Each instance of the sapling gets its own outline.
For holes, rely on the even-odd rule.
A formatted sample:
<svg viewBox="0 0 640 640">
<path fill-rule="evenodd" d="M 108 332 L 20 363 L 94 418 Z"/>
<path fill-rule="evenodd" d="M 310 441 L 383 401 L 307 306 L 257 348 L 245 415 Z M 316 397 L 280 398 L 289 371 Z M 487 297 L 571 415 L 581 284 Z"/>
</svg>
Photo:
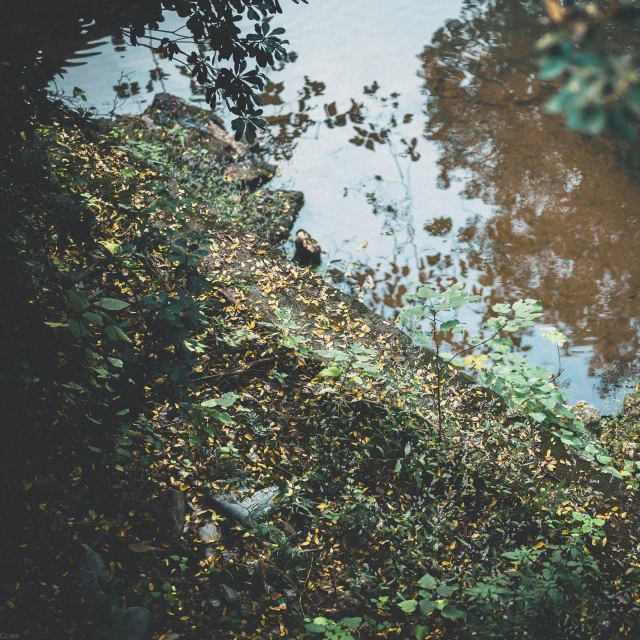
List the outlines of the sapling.
<svg viewBox="0 0 640 640">
<path fill-rule="evenodd" d="M 574 431 L 580 432 L 580 428 L 575 426 L 575 415 L 563 405 L 564 398 L 562 392 L 553 384 L 554 377 L 545 368 L 529 366 L 524 357 L 513 353 L 513 342 L 506 334 L 533 326 L 534 321 L 542 315 L 542 303 L 532 299 L 519 300 L 511 304 L 504 303 L 493 305 L 492 310 L 497 314 L 484 324 L 485 337 L 475 337 L 468 342 L 470 346 L 462 348 L 453 354 L 443 354 L 438 332 L 465 333 L 464 324 L 457 318 L 442 320 L 442 314 L 456 313 L 460 308 L 479 300 L 480 296 L 472 295 L 464 290 L 462 284 L 456 283 L 441 293 L 429 286 L 420 284 L 415 294 L 408 295 L 405 299 L 412 304 L 402 310 L 396 322 L 408 331 L 415 344 L 426 347 L 433 345 L 435 349 L 436 397 L 439 441 L 442 441 L 443 430 L 442 389 L 445 373 L 450 366 L 462 368 L 472 367 L 481 371 L 480 380 L 503 398 L 509 406 L 537 423 L 549 425 L 557 424 L 559 417 L 569 418 Z M 552 327 L 543 329 L 543 335 L 557 346 L 560 358 L 559 348 L 566 340 L 564 335 Z M 427 319 L 431 326 L 427 334 L 415 326 L 419 321 Z M 486 348 L 480 353 L 471 353 L 482 348 Z"/>
</svg>

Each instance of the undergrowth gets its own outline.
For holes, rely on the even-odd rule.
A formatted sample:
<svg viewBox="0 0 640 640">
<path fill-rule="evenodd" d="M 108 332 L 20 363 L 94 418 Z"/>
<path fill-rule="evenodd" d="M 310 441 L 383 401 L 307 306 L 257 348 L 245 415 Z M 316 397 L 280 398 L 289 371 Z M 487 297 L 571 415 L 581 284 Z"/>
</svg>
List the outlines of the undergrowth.
<svg viewBox="0 0 640 640">
<path fill-rule="evenodd" d="M 493 394 L 447 366 L 446 378 L 429 353 L 404 352 L 401 336 L 307 272 L 287 263 L 243 227 L 260 196 L 243 194 L 228 183 L 197 142 L 197 127 L 168 124 L 140 138 L 127 126 L 105 136 L 55 109 L 33 146 L 14 159 L 41 172 L 27 184 L 22 171 L 2 176 L 16 214 L 6 241 L 25 299 L 16 307 L 25 317 L 8 323 L 17 356 L 5 378 L 14 387 L 11 427 L 31 436 L 12 465 L 16 536 L 10 547 L 14 562 L 3 575 L 2 622 L 25 637 L 108 637 L 109 629 L 99 630 L 77 582 L 84 544 L 101 553 L 111 571 L 107 594 L 113 607 L 145 606 L 152 613 L 156 638 L 279 638 L 624 638 L 638 635 L 637 520 L 627 496 L 593 487 L 590 468 L 560 477 L 569 462 L 558 457 L 546 434 L 511 416 Z M 279 496 L 266 518 L 243 525 L 222 514 L 210 497 L 234 490 L 255 491 L 276 486 Z M 173 539 L 153 505 L 169 487 L 187 496 L 186 528 Z M 623 425 L 604 429 L 600 443 L 614 453 L 636 437 L 631 415 Z M 198 528 L 214 522 L 219 533 L 204 543 Z"/>
</svg>

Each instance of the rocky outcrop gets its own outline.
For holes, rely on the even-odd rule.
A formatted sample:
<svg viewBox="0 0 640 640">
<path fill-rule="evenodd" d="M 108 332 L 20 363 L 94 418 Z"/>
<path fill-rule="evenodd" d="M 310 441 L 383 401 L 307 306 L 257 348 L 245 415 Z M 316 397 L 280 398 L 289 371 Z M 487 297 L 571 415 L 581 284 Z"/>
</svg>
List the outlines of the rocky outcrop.
<svg viewBox="0 0 640 640">
<path fill-rule="evenodd" d="M 263 190 L 251 195 L 249 207 L 254 221 L 262 227 L 264 239 L 273 246 L 277 246 L 288 239 L 300 211 L 304 204 L 304 194 L 299 191 L 277 190 Z"/>
<path fill-rule="evenodd" d="M 88 618 L 100 625 L 115 637 L 125 640 L 151 640 L 151 614 L 145 607 L 131 607 L 124 609 L 120 609 L 110 603 L 104 591 L 105 587 L 111 578 L 104 561 L 98 553 L 87 547 L 80 569 L 79 576 L 82 598 L 89 607 Z"/>
<path fill-rule="evenodd" d="M 254 190 L 265 184 L 275 176 L 277 166 L 261 161 L 252 161 L 229 164 L 225 167 L 223 173 L 224 177 L 234 183 L 238 188 L 243 189 Z"/>
<path fill-rule="evenodd" d="M 110 579 L 110 575 L 101 556 L 87 546 L 83 561 L 80 567 L 79 578 L 81 590 L 82 598 L 98 615 L 98 617 L 103 617 L 106 598 L 103 588 Z"/>
<path fill-rule="evenodd" d="M 156 498 L 152 507 L 152 511 L 155 518 L 159 523 L 163 529 L 167 531 L 174 539 L 178 538 L 182 535 L 185 518 L 185 501 L 184 494 L 174 489 L 169 489 Z"/>
<path fill-rule="evenodd" d="M 210 500 L 222 514 L 235 520 L 244 526 L 258 521 L 264 517 L 273 509 L 276 497 L 280 491 L 278 487 L 268 487 L 255 492 L 251 496 L 246 496 L 246 492 L 236 491 L 219 495 L 214 494 L 213 487 L 207 487 Z"/>
<path fill-rule="evenodd" d="M 125 610 L 124 615 L 114 617 L 113 628 L 117 637 L 125 638 L 128 640 L 150 640 L 152 635 L 151 630 L 151 613 L 145 607 L 130 607 Z"/>
<path fill-rule="evenodd" d="M 601 415 L 594 405 L 585 401 L 578 401 L 575 405 L 570 408 L 579 420 L 581 420 L 586 427 L 592 430 L 598 427 L 601 419 Z"/>
</svg>

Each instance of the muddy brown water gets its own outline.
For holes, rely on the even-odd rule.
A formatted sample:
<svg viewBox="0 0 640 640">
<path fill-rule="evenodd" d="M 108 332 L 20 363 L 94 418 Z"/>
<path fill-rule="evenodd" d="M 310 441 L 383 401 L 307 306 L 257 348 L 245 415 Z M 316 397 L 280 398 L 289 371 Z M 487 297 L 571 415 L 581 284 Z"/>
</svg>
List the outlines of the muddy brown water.
<svg viewBox="0 0 640 640">
<path fill-rule="evenodd" d="M 493 304 L 528 297 L 541 299 L 546 310 L 541 326 L 554 326 L 568 334 L 569 342 L 562 352 L 563 382 L 571 401 L 588 400 L 606 412 L 615 411 L 636 375 L 635 362 L 639 347 L 640 291 L 640 182 L 633 152 L 607 140 L 590 140 L 567 130 L 561 121 L 544 115 L 542 108 L 548 89 L 536 79 L 531 47 L 543 31 L 537 2 L 469 0 L 443 3 L 438 0 L 310 0 L 309 6 L 289 4 L 276 22 L 285 27 L 294 53 L 286 64 L 269 72 L 270 82 L 264 95 L 270 128 L 262 143 L 282 171 L 273 186 L 303 190 L 306 201 L 296 228 L 305 228 L 324 247 L 324 267 L 343 289 L 360 295 L 367 306 L 392 319 L 416 279 L 444 286 L 461 281 L 483 298 L 460 316 L 472 333 L 478 331 Z M 149 49 L 124 47 L 106 37 L 97 39 L 88 27 L 85 42 L 68 61 L 56 87 L 67 92 L 79 85 L 99 111 L 139 112 L 149 104 L 155 92 L 165 90 L 198 102 L 202 94 L 182 69 L 154 58 Z M 518 347 L 535 363 L 557 371 L 558 354 L 535 327 L 518 340 Z M 178 26 L 177 19 L 169 15 L 166 24 Z"/>
</svg>

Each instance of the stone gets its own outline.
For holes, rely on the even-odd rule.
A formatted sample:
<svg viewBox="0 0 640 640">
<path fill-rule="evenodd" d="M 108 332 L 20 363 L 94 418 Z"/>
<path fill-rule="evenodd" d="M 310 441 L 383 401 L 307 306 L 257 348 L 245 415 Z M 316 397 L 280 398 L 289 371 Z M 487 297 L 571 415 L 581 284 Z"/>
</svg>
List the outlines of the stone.
<svg viewBox="0 0 640 640">
<path fill-rule="evenodd" d="M 174 95 L 162 92 L 155 95 L 152 104 L 145 110 L 144 115 L 150 117 L 154 124 L 164 126 L 169 124 L 182 123 L 197 124 L 206 121 L 210 121 L 215 122 L 218 126 L 222 126 L 222 121 L 212 112 L 203 110 L 188 104 L 182 99 Z"/>
<path fill-rule="evenodd" d="M 295 251 L 294 260 L 304 266 L 318 266 L 321 261 L 321 248 L 318 242 L 312 238 L 310 234 L 303 229 L 299 229 L 296 233 L 295 240 Z"/>
<path fill-rule="evenodd" d="M 622 450 L 623 454 L 627 459 L 634 460 L 636 459 L 638 447 L 638 443 L 634 442 L 622 442 Z"/>
<path fill-rule="evenodd" d="M 298 596 L 298 592 L 294 589 L 284 589 L 284 594 L 288 602 L 293 602 L 297 600 Z"/>
<path fill-rule="evenodd" d="M 214 522 L 210 522 L 198 528 L 198 538 L 201 542 L 210 543 L 218 541 L 221 536 L 219 529 Z M 215 549 L 213 545 L 207 544 L 205 548 L 205 556 L 209 558 L 215 555 Z"/>
<path fill-rule="evenodd" d="M 208 601 L 209 606 L 210 606 L 214 613 L 218 613 L 222 611 L 223 605 L 222 601 L 218 598 L 213 598 Z"/>
<path fill-rule="evenodd" d="M 106 603 L 106 596 L 103 590 L 103 586 L 109 581 L 110 575 L 101 556 L 91 549 L 87 547 L 85 553 L 84 559 L 80 568 L 80 575 L 79 575 L 82 597 L 91 607 L 97 611 L 103 609 Z"/>
<path fill-rule="evenodd" d="M 151 614 L 145 607 L 131 607 L 126 610 L 123 616 L 115 617 L 113 625 L 114 629 L 119 636 L 130 640 L 150 640 L 152 636 L 151 631 Z"/>
<path fill-rule="evenodd" d="M 221 587 L 222 592 L 225 599 L 230 605 L 236 604 L 240 599 L 238 594 L 233 588 L 228 585 L 223 583 Z"/>
<path fill-rule="evenodd" d="M 255 492 L 254 494 L 246 498 L 242 498 L 243 492 L 234 492 L 217 496 L 213 494 L 209 486 L 210 499 L 218 508 L 222 514 L 232 518 L 245 526 L 262 518 L 273 508 L 276 497 L 280 491 L 279 487 L 273 486 Z"/>
<path fill-rule="evenodd" d="M 633 392 L 626 395 L 623 402 L 623 408 L 622 413 L 626 415 L 640 416 L 640 392 Z"/>
<path fill-rule="evenodd" d="M 578 419 L 580 419 L 586 427 L 591 428 L 595 427 L 599 424 L 601 417 L 599 411 L 592 404 L 585 401 L 578 401 L 574 406 L 570 407 Z"/>
<path fill-rule="evenodd" d="M 252 195 L 251 202 L 252 215 L 256 222 L 255 227 L 262 230 L 258 234 L 273 246 L 277 246 L 287 240 L 292 230 L 299 213 L 304 204 L 304 195 L 301 191 L 287 190 L 262 190 Z"/>
<path fill-rule="evenodd" d="M 234 183 L 237 187 L 251 190 L 255 190 L 273 178 L 276 174 L 277 166 L 261 161 L 235 163 L 225 166 L 223 173 L 224 177 Z"/>
<path fill-rule="evenodd" d="M 184 496 L 180 491 L 173 489 L 169 489 L 156 498 L 156 507 L 155 509 L 157 518 L 166 523 L 166 527 L 173 538 L 179 538 L 182 534 L 184 526 L 185 514 L 185 500 Z"/>
<path fill-rule="evenodd" d="M 214 522 L 209 522 L 198 529 L 198 539 L 203 542 L 214 542 L 220 540 L 220 533 L 218 528 Z"/>
</svg>

